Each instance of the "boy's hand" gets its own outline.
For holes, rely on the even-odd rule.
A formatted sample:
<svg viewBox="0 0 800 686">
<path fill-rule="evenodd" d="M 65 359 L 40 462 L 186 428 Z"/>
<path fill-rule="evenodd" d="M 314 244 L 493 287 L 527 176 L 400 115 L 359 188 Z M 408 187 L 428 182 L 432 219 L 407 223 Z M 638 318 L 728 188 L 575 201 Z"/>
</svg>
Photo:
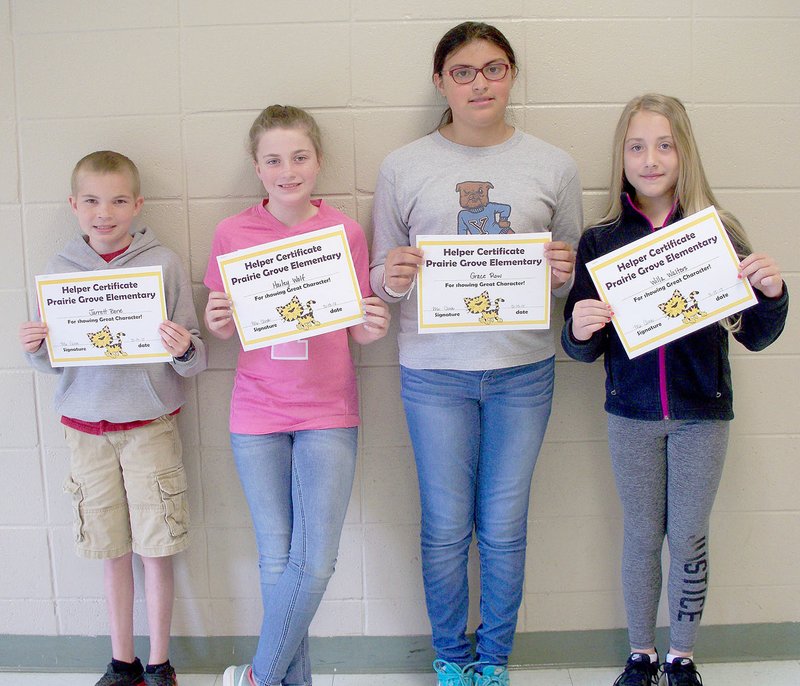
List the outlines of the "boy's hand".
<svg viewBox="0 0 800 686">
<path fill-rule="evenodd" d="M 47 334 L 47 325 L 41 322 L 29 321 L 20 325 L 19 332 L 19 339 L 25 351 L 29 353 L 35 353 L 40 347 Z"/>
<path fill-rule="evenodd" d="M 590 299 L 586 299 L 577 302 L 574 307 L 572 314 L 572 334 L 575 339 L 579 341 L 588 341 L 594 333 L 600 330 L 610 321 L 613 314 L 610 305 L 602 301 Z"/>
<path fill-rule="evenodd" d="M 576 258 L 575 252 L 568 243 L 561 241 L 552 241 L 545 244 L 544 249 L 544 256 L 550 265 L 552 277 L 551 282 L 551 289 L 557 288 L 568 281 L 574 269 Z"/>
<path fill-rule="evenodd" d="M 767 298 L 778 298 L 783 292 L 783 280 L 779 269 L 774 259 L 764 253 L 753 253 L 740 262 L 740 278 L 748 278 L 753 287 L 759 289 Z"/>
<path fill-rule="evenodd" d="M 402 246 L 390 250 L 387 255 L 384 266 L 385 285 L 394 292 L 405 294 L 410 290 L 418 271 L 418 267 L 422 264 L 423 252 L 420 248 L 408 246 Z"/>
<path fill-rule="evenodd" d="M 363 309 L 365 315 L 366 321 L 349 329 L 354 340 L 360 344 L 367 344 L 383 338 L 386 334 L 388 330 L 391 317 L 387 304 L 376 296 L 371 296 L 362 299 Z"/>
<path fill-rule="evenodd" d="M 191 333 L 184 327 L 171 321 L 167 320 L 159 324 L 159 331 L 162 343 L 166 351 L 174 357 L 180 357 L 186 353 L 191 343 Z"/>
<path fill-rule="evenodd" d="M 210 291 L 204 315 L 205 324 L 209 331 L 216 337 L 226 339 L 231 337 L 235 330 L 235 326 L 232 316 L 232 302 L 225 292 Z"/>
</svg>

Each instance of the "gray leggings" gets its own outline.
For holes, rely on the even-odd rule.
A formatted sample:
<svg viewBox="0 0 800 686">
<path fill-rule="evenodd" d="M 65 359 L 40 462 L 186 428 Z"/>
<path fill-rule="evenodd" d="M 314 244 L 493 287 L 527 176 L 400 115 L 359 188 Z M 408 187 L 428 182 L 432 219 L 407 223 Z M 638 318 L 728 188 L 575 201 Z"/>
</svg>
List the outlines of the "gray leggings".
<svg viewBox="0 0 800 686">
<path fill-rule="evenodd" d="M 662 585 L 661 560 L 663 540 L 667 537 L 670 556 L 668 587 L 671 648 L 689 653 L 693 650 L 705 600 L 708 582 L 708 527 L 711 510 L 720 481 L 728 440 L 729 422 L 719 420 L 671 420 L 645 421 L 624 418 L 608 414 L 609 447 L 618 491 L 622 503 L 624 520 L 624 541 L 621 576 L 628 621 L 629 638 L 632 648 L 645 649 L 654 647 L 657 610 Z"/>
</svg>

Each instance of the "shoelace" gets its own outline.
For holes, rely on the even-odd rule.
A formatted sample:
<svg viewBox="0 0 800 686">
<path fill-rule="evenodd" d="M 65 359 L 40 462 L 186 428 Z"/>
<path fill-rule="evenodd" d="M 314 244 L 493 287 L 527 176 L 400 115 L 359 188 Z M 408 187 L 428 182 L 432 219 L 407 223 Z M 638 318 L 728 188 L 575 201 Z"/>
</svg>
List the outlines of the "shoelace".
<svg viewBox="0 0 800 686">
<path fill-rule="evenodd" d="M 441 684 L 443 676 L 444 686 L 471 686 L 471 676 L 467 671 L 470 666 L 469 664 L 463 668 L 444 660 L 437 659 L 433 663 L 433 667 L 439 676 Z"/>
<path fill-rule="evenodd" d="M 487 667 L 486 663 L 475 662 L 465 666 L 464 670 L 465 672 L 470 668 L 474 669 L 475 675 L 474 683 L 478 686 L 501 686 L 508 683 L 508 678 L 504 669 L 497 674 L 486 675 L 481 670 L 482 667 Z"/>
<path fill-rule="evenodd" d="M 623 672 L 614 683 L 614 686 L 640 686 L 642 683 L 642 678 L 646 679 L 647 684 L 658 684 L 657 669 L 655 676 L 651 672 L 651 667 L 652 663 L 635 661 L 632 662 L 628 661 Z"/>
<path fill-rule="evenodd" d="M 688 661 L 685 663 L 681 663 L 669 665 L 664 665 L 675 671 L 669 671 L 665 668 L 665 672 L 669 686 L 703 686 L 701 676 L 697 673 L 693 661 Z"/>
</svg>

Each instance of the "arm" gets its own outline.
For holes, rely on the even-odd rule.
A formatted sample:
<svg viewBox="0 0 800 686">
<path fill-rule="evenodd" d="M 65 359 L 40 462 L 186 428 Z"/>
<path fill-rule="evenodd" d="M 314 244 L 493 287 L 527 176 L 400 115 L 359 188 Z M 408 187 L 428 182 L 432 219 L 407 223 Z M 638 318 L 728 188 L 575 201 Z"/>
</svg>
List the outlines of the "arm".
<svg viewBox="0 0 800 686">
<path fill-rule="evenodd" d="M 159 332 L 165 348 L 173 357 L 170 364 L 179 375 L 187 377 L 196 375 L 207 368 L 207 352 L 201 336 L 193 299 L 191 285 L 177 255 L 173 255 L 165 270 L 165 285 L 169 319 L 160 325 Z"/>
<path fill-rule="evenodd" d="M 422 261 L 422 251 L 410 245 L 409 229 L 402 217 L 397 201 L 395 187 L 386 177 L 383 167 L 376 183 L 373 210 L 373 237 L 370 282 L 373 292 L 386 302 L 396 302 L 406 295 L 413 285 L 418 268 Z"/>
<path fill-rule="evenodd" d="M 545 256 L 550 264 L 552 271 L 551 290 L 556 297 L 566 297 L 573 285 L 575 276 L 575 250 L 581 235 L 581 229 L 583 225 L 582 192 L 577 169 L 574 169 L 574 173 L 559 191 L 558 198 L 550 228 L 554 240 L 545 247 Z"/>
<path fill-rule="evenodd" d="M 741 261 L 740 269 L 742 278 L 748 278 L 755 290 L 759 303 L 741 313 L 741 328 L 733 334 L 735 339 L 744 345 L 748 350 L 757 351 L 764 349 L 778 338 L 783 330 L 788 312 L 788 292 L 777 264 L 770 256 L 760 253 L 753 253 Z"/>
<path fill-rule="evenodd" d="M 574 277 L 574 284 L 567 299 L 564 312 L 565 323 L 562 332 L 561 340 L 563 349 L 571 358 L 581 361 L 592 362 L 606 351 L 608 334 L 606 325 L 610 320 L 611 313 L 608 305 L 598 299 L 598 295 L 585 265 L 595 257 L 593 235 L 590 230 L 582 236 L 578 247 Z"/>
</svg>

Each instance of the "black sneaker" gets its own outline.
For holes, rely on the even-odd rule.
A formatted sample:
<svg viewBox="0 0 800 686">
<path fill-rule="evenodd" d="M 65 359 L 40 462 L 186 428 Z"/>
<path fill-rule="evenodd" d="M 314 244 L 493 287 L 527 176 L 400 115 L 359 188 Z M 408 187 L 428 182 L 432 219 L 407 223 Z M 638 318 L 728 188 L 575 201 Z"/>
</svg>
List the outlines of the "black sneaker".
<svg viewBox="0 0 800 686">
<path fill-rule="evenodd" d="M 663 666 L 663 670 L 666 677 L 668 686 L 702 686 L 702 679 L 697 671 L 694 663 L 690 658 L 680 657 L 675 657 L 671 663 L 665 662 Z"/>
<path fill-rule="evenodd" d="M 616 680 L 613 686 L 646 686 L 657 685 L 659 680 L 659 665 L 657 660 L 654 662 L 650 660 L 650 654 L 635 652 L 628 657 L 624 671 Z"/>
<path fill-rule="evenodd" d="M 105 674 L 96 682 L 95 686 L 145 686 L 144 671 L 138 658 L 134 664 L 138 664 L 139 671 L 134 673 L 124 672 L 116 672 L 113 667 L 113 663 L 109 663 Z"/>
<path fill-rule="evenodd" d="M 178 682 L 175 670 L 168 661 L 166 663 L 158 666 L 152 671 L 148 671 L 154 668 L 149 666 L 145 672 L 144 677 L 144 683 L 148 686 L 176 686 Z"/>
</svg>

